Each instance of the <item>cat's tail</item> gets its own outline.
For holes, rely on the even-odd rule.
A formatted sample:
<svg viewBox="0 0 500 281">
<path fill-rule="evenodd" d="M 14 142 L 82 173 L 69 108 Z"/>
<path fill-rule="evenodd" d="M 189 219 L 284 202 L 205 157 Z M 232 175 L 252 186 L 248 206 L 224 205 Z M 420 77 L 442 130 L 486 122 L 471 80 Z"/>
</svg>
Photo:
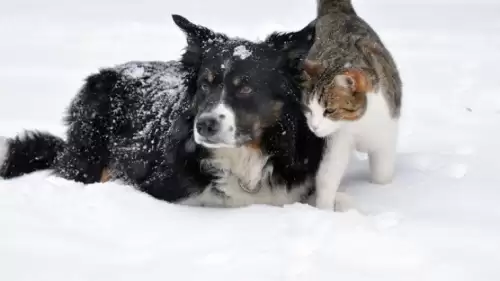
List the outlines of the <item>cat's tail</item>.
<svg viewBox="0 0 500 281">
<path fill-rule="evenodd" d="M 9 179 L 37 171 L 49 169 L 53 168 L 59 154 L 63 151 L 65 144 L 63 139 L 45 132 L 31 131 L 27 131 L 13 138 L 0 137 L 0 178 Z"/>
<path fill-rule="evenodd" d="M 317 0 L 317 18 L 322 17 L 331 14 L 335 14 L 339 12 L 345 13 L 348 14 L 356 14 L 355 10 L 352 3 L 352 0 Z"/>
</svg>

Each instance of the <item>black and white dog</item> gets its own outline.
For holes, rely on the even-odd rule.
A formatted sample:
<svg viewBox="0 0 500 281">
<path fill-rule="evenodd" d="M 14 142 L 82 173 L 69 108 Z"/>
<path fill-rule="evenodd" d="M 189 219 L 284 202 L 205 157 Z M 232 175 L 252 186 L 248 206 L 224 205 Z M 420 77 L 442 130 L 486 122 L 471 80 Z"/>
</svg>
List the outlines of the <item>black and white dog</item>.
<svg viewBox="0 0 500 281">
<path fill-rule="evenodd" d="M 112 178 L 125 181 L 158 199 L 189 205 L 234 207 L 255 204 L 283 205 L 307 200 L 314 192 L 314 179 L 322 154 L 324 142 L 309 131 L 301 108 L 299 63 L 312 45 L 314 38 L 314 23 L 297 32 L 272 34 L 266 40 L 257 43 L 228 37 L 192 23 L 180 16 L 173 15 L 174 22 L 186 33 L 188 45 L 180 62 L 134 62 L 103 70 L 89 77 L 69 108 L 66 120 L 68 128 L 66 141 L 45 133 L 31 132 L 6 141 L 0 176 L 10 178 L 42 169 L 53 169 L 56 174 L 68 179 L 86 183 L 99 182 L 103 169 L 110 169 Z"/>
</svg>

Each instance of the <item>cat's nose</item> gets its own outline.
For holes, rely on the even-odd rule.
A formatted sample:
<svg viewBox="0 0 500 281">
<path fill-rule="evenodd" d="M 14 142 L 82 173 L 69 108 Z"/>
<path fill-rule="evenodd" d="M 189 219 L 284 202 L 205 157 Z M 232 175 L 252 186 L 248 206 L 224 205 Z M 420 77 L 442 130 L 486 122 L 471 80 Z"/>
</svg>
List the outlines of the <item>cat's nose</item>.
<svg viewBox="0 0 500 281">
<path fill-rule="evenodd" d="M 312 131 L 314 132 L 318 130 L 319 126 L 319 124 L 315 123 L 309 123 L 309 126 L 311 130 Z"/>
</svg>

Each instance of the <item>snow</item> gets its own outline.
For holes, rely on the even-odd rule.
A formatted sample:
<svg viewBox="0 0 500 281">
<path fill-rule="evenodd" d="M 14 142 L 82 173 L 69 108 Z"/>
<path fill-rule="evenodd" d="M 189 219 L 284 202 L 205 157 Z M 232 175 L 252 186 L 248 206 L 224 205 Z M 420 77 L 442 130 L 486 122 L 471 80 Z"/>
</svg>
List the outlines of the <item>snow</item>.
<svg viewBox="0 0 500 281">
<path fill-rule="evenodd" d="M 132 78 L 141 78 L 144 76 L 145 72 L 144 68 L 142 67 L 132 67 L 134 68 L 126 69 L 127 70 L 123 71 L 123 74 Z"/>
<path fill-rule="evenodd" d="M 242 60 L 244 60 L 250 56 L 251 56 L 252 52 L 245 47 L 244 45 L 240 45 L 240 46 L 235 47 L 234 51 L 233 56 L 238 57 Z"/>
<path fill-rule="evenodd" d="M 405 93 L 396 178 L 393 184 L 383 187 L 369 184 L 366 155 L 355 158 L 342 185 L 352 197 L 356 210 L 345 213 L 322 212 L 300 204 L 283 207 L 256 206 L 240 209 L 205 209 L 165 204 L 120 183 L 81 185 L 41 172 L 8 181 L 0 180 L 0 280 L 83 280 L 235 280 L 248 281 L 302 280 L 385 281 L 418 280 L 491 281 L 500 279 L 500 175 L 498 168 L 500 133 L 500 81 L 494 67 L 500 63 L 500 5 L 497 1 L 397 0 L 354 0 L 359 12 L 379 33 L 395 56 L 402 73 Z M 301 29 L 315 13 L 314 0 L 306 4 L 302 0 L 246 1 L 236 4 L 227 0 L 146 1 L 88 0 L 83 4 L 57 0 L 4 2 L 0 14 L 0 62 L 0 135 L 11 136 L 23 129 L 35 128 L 63 134 L 61 115 L 87 75 L 102 67 L 116 65 L 132 60 L 169 60 L 178 58 L 186 40 L 172 22 L 168 13 L 179 13 L 196 22 L 230 34 L 255 39 L 274 31 Z"/>
<path fill-rule="evenodd" d="M 8 142 L 7 138 L 3 137 L 0 136 L 0 163 L 4 163 L 6 156 L 7 158 L 8 148 Z M 1 170 L 1 166 L 0 168 Z"/>
</svg>

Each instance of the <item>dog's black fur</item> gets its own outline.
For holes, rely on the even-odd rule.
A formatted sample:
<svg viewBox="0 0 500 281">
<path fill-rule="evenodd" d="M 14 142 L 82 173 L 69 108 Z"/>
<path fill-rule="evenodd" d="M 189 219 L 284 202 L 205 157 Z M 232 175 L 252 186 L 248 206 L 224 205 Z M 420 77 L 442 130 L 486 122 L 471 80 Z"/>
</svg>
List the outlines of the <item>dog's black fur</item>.
<svg viewBox="0 0 500 281">
<path fill-rule="evenodd" d="M 10 178 L 41 169 L 54 169 L 55 173 L 67 179 L 85 183 L 99 182 L 103 169 L 110 168 L 113 178 L 124 180 L 156 198 L 172 202 L 178 202 L 211 189 L 221 176 L 220 171 L 202 169 L 202 162 L 212 157 L 214 151 L 195 143 L 193 139 L 194 120 L 200 107 L 207 99 L 200 90 L 201 77 L 206 68 L 216 69 L 223 61 L 225 53 L 230 52 L 238 45 L 244 45 L 258 55 L 242 63 L 234 71 L 241 77 L 251 77 L 259 91 L 254 100 L 241 102 L 236 110 L 261 113 L 269 109 L 259 107 L 264 102 L 270 101 L 283 103 L 277 117 L 261 127 L 259 149 L 267 158 L 267 164 L 273 167 L 271 178 L 274 187 L 290 189 L 309 183 L 302 196 L 307 196 L 314 192 L 313 179 L 318 168 L 324 143 L 309 131 L 301 110 L 298 65 L 313 43 L 315 25 L 311 24 L 301 31 L 286 33 L 275 33 L 262 42 L 255 43 L 241 39 L 234 39 L 194 24 L 179 16 L 174 16 L 175 23 L 186 33 L 188 44 L 180 62 L 134 62 L 103 70 L 88 77 L 84 85 L 69 107 L 66 122 L 68 128 L 66 141 L 44 133 L 28 134 L 23 137 L 10 140 L 7 158 L 0 170 L 0 176 Z"/>
</svg>

